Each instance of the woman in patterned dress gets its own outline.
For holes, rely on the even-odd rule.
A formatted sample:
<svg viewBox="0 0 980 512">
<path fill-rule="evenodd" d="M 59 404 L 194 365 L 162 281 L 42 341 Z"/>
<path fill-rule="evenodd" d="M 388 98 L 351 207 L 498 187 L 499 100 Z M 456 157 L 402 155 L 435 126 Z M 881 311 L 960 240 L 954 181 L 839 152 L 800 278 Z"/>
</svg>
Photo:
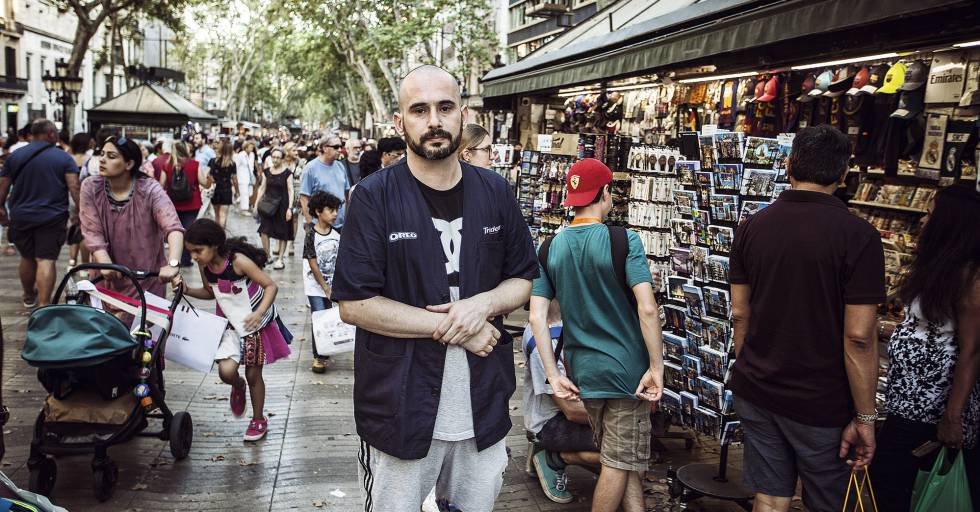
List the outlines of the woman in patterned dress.
<svg viewBox="0 0 980 512">
<path fill-rule="evenodd" d="M 947 447 L 962 450 L 975 505 L 980 499 L 980 454 L 976 444 L 980 427 L 980 263 L 980 231 L 976 223 L 980 216 L 980 193 L 971 186 L 953 185 L 937 192 L 932 212 L 925 218 L 912 263 L 901 284 L 900 295 L 906 307 L 904 320 L 896 329 L 889 342 L 890 362 L 886 395 L 887 418 L 878 435 L 878 447 L 871 470 L 880 510 L 909 510 L 913 486 L 918 470 L 931 468 L 939 451 L 920 458 L 910 452 L 933 439 Z"/>
</svg>

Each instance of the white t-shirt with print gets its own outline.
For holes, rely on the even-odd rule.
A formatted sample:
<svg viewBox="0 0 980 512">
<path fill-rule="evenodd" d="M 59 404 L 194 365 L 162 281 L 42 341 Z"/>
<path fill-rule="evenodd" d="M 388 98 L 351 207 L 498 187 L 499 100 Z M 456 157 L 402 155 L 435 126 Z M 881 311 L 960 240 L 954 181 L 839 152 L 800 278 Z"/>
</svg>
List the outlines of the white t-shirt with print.
<svg viewBox="0 0 980 512">
<path fill-rule="evenodd" d="M 307 296 L 326 297 L 326 294 L 315 278 L 313 271 L 310 267 L 308 260 L 315 258 L 321 274 L 328 285 L 332 286 L 333 279 L 340 239 L 340 234 L 336 229 L 332 229 L 326 234 L 319 233 L 314 226 L 307 229 L 303 252 L 304 288 Z"/>
</svg>

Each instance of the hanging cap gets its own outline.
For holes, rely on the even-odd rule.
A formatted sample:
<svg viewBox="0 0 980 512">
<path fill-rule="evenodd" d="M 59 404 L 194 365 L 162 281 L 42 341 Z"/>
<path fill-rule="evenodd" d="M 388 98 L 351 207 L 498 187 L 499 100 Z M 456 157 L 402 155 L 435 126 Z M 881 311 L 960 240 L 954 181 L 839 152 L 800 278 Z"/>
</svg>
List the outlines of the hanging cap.
<svg viewBox="0 0 980 512">
<path fill-rule="evenodd" d="M 897 62 L 888 70 L 885 76 L 883 85 L 877 90 L 878 93 L 887 94 L 895 94 L 903 84 L 905 80 L 906 68 L 905 63 Z"/>
<path fill-rule="evenodd" d="M 909 91 L 917 89 L 925 85 L 928 78 L 929 67 L 921 61 L 915 61 L 907 67 L 904 78 L 904 83 L 901 85 L 900 90 L 905 91 Z"/>
<path fill-rule="evenodd" d="M 873 67 L 869 70 L 868 81 L 866 85 L 860 87 L 860 93 L 873 94 L 884 84 L 884 80 L 889 68 L 887 65 L 878 65 Z"/>
<path fill-rule="evenodd" d="M 801 102 L 809 102 L 815 98 L 809 94 L 813 91 L 815 87 L 816 77 L 812 74 L 808 74 L 803 81 L 802 86 L 801 93 L 797 100 Z"/>
<path fill-rule="evenodd" d="M 780 81 L 778 75 L 774 75 L 765 83 L 763 95 L 756 98 L 756 100 L 760 102 L 768 102 L 774 99 L 778 94 Z"/>
<path fill-rule="evenodd" d="M 815 85 L 814 89 L 809 92 L 809 95 L 814 97 L 823 95 L 828 89 L 833 79 L 833 74 L 829 69 L 820 74 L 816 79 Z"/>
<path fill-rule="evenodd" d="M 578 207 L 590 205 L 600 189 L 613 180 L 613 175 L 609 168 L 599 160 L 592 158 L 585 158 L 573 164 L 566 176 L 567 193 L 563 205 L 567 207 Z"/>
<path fill-rule="evenodd" d="M 860 69 L 854 77 L 851 89 L 847 91 L 847 95 L 857 95 L 861 93 L 861 88 L 868 84 L 869 76 L 870 73 L 868 67 L 861 67 Z"/>
<path fill-rule="evenodd" d="M 889 117 L 903 119 L 911 119 L 924 110 L 924 90 L 911 90 L 901 92 L 898 108 Z"/>
<path fill-rule="evenodd" d="M 846 66 L 837 69 L 835 73 L 832 81 L 824 95 L 828 97 L 838 97 L 842 95 L 848 90 L 850 89 L 857 71 L 851 66 Z"/>
</svg>

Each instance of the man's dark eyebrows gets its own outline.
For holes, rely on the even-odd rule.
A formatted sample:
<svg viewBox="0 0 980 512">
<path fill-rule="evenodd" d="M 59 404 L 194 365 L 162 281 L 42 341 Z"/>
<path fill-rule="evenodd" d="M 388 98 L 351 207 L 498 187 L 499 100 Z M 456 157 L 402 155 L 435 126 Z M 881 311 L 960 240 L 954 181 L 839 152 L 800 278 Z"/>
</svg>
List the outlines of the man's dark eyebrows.
<svg viewBox="0 0 980 512">
<path fill-rule="evenodd" d="M 456 102 L 449 100 L 442 100 L 438 102 L 438 106 L 457 106 Z M 429 103 L 423 102 L 418 102 L 410 105 L 408 110 L 414 109 L 420 107 L 427 107 Z"/>
</svg>

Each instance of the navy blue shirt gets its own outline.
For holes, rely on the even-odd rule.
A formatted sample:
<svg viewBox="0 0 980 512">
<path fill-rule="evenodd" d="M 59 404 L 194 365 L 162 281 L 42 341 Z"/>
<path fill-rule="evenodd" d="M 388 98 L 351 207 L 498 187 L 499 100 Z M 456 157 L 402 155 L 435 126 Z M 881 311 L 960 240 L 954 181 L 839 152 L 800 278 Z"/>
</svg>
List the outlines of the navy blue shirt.
<svg viewBox="0 0 980 512">
<path fill-rule="evenodd" d="M 52 221 L 60 216 L 68 216 L 68 190 L 65 175 L 70 173 L 79 174 L 79 169 L 73 158 L 66 152 L 47 142 L 35 141 L 17 150 L 9 155 L 0 173 L 0 177 L 11 177 L 13 181 L 8 203 L 10 220 L 19 226 L 38 225 Z M 30 159 L 35 153 L 39 153 L 34 158 Z"/>
<path fill-rule="evenodd" d="M 332 292 L 334 301 L 355 301 L 381 296 L 418 308 L 450 302 L 450 290 L 443 249 L 427 205 L 404 159 L 362 180 L 354 190 L 340 244 Z M 354 412 L 357 432 L 366 443 L 390 455 L 405 459 L 421 459 L 428 453 L 437 414 L 447 347 L 428 338 L 398 340 L 358 327 L 355 348 Z M 509 278 L 534 279 L 538 274 L 537 261 L 528 228 L 505 179 L 494 173 L 462 162 L 463 218 L 459 279 L 461 300 L 495 288 Z M 467 352 L 470 375 L 472 414 L 477 447 L 480 451 L 503 439 L 510 429 L 509 400 L 516 387 L 511 338 L 504 329 L 502 316 L 491 321 L 502 332 L 498 347 L 486 359 Z"/>
</svg>

